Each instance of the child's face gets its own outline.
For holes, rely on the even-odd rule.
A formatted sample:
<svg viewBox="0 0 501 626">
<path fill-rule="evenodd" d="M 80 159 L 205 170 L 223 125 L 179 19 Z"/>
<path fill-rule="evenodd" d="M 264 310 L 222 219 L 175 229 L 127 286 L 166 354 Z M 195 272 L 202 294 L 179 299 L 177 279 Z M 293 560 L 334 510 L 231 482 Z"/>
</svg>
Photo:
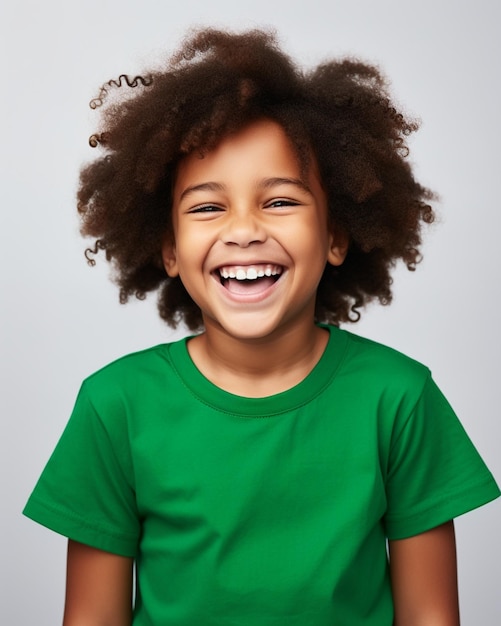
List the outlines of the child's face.
<svg viewBox="0 0 501 626">
<path fill-rule="evenodd" d="M 328 225 L 326 198 L 314 164 L 304 181 L 301 168 L 291 142 L 278 124 L 269 120 L 260 120 L 221 141 L 218 147 L 201 158 L 197 153 L 188 155 L 179 166 L 173 194 L 173 212 L 174 244 L 166 242 L 163 251 L 165 267 L 170 277 L 179 275 L 188 292 L 201 309 L 206 330 L 217 328 L 234 337 L 242 339 L 259 339 L 304 324 L 313 329 L 316 290 L 327 261 L 337 266 L 344 260 L 346 245 L 345 237 L 338 237 Z"/>
</svg>

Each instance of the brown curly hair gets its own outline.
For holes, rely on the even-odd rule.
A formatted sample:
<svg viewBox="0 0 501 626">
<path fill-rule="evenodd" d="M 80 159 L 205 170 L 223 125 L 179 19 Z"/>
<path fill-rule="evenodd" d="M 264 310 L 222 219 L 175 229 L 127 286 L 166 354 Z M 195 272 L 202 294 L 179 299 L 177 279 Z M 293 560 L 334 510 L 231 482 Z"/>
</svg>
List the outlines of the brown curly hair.
<svg viewBox="0 0 501 626">
<path fill-rule="evenodd" d="M 141 299 L 159 286 L 159 315 L 172 327 L 182 320 L 192 331 L 202 327 L 201 313 L 178 278 L 168 278 L 162 264 L 161 249 L 166 236 L 172 236 L 171 195 L 178 162 L 186 155 L 196 150 L 202 154 L 214 148 L 223 137 L 262 117 L 278 122 L 296 147 L 301 166 L 306 168 L 311 150 L 317 159 L 328 202 L 330 220 L 349 234 L 350 246 L 343 266 L 326 266 L 317 292 L 316 321 L 338 324 L 360 319 L 359 309 L 374 298 L 387 305 L 392 299 L 390 272 L 399 258 L 412 270 L 419 263 L 422 225 L 433 221 L 433 212 L 429 204 L 434 195 L 415 181 L 407 157 L 405 138 L 419 126 L 396 110 L 388 96 L 386 81 L 377 68 L 353 59 L 330 60 L 309 71 L 302 70 L 278 48 L 274 33 L 257 30 L 234 34 L 206 28 L 192 34 L 163 70 L 131 79 L 125 75 L 102 86 L 99 96 L 91 102 L 92 109 L 103 105 L 100 130 L 89 139 L 92 146 L 102 148 L 103 155 L 81 169 L 78 206 L 82 221 L 81 233 L 96 238 L 93 248 L 85 250 L 90 265 L 95 263 L 92 255 L 103 249 L 115 272 L 114 278 L 120 289 L 120 301 L 125 303 L 132 294 Z M 126 97 L 106 99 L 111 88 L 133 87 Z M 111 96 L 123 95 L 117 88 Z"/>
</svg>

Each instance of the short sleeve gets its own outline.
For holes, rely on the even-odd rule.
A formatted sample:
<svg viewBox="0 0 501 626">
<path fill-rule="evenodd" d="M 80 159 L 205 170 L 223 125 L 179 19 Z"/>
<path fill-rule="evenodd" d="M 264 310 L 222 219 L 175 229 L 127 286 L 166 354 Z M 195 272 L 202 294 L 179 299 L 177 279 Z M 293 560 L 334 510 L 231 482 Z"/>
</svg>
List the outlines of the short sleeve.
<svg viewBox="0 0 501 626">
<path fill-rule="evenodd" d="M 496 482 L 473 445 L 448 402 L 429 375 L 418 400 L 410 415 L 395 424 L 392 440 L 386 489 L 388 506 L 385 521 L 387 535 L 391 540 L 412 536 L 430 529 L 486 503 L 501 495 Z"/>
<path fill-rule="evenodd" d="M 59 441 L 23 511 L 26 516 L 71 539 L 99 549 L 125 556 L 136 556 L 140 527 L 135 495 L 132 463 L 128 449 L 126 417 L 119 400 L 108 405 L 109 416 L 98 415 L 84 382 L 69 421 Z"/>
</svg>

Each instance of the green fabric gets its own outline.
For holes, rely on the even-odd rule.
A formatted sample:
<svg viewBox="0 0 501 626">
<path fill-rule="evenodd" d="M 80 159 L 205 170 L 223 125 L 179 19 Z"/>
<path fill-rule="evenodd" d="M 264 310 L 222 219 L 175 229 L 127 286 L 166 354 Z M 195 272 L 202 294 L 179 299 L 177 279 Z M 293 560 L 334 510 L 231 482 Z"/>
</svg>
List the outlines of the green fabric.
<svg viewBox="0 0 501 626">
<path fill-rule="evenodd" d="M 26 515 L 70 538 L 114 553 L 136 557 L 138 589 L 134 626 L 392 626 L 392 611 L 385 538 L 401 538 L 420 533 L 499 496 L 498 487 L 425 367 L 386 347 L 331 327 L 329 343 L 321 360 L 307 378 L 293 389 L 265 399 L 241 398 L 218 389 L 201 375 L 189 358 L 185 340 L 124 357 L 88 378 L 83 384 L 72 417 L 24 511 Z"/>
</svg>

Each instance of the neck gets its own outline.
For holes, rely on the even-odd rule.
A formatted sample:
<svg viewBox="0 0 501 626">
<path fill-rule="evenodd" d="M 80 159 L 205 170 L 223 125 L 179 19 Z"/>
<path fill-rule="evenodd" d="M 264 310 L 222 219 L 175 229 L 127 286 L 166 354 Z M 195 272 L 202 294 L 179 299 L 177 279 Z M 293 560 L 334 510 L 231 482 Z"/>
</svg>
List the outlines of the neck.
<svg viewBox="0 0 501 626">
<path fill-rule="evenodd" d="M 285 330 L 278 335 L 243 340 L 229 335 L 220 329 L 207 324 L 206 332 L 191 340 L 188 345 L 190 355 L 198 369 L 217 386 L 233 394 L 251 397 L 263 397 L 287 390 L 299 383 L 310 373 L 322 355 L 328 341 L 328 332 L 312 323 Z"/>
</svg>

